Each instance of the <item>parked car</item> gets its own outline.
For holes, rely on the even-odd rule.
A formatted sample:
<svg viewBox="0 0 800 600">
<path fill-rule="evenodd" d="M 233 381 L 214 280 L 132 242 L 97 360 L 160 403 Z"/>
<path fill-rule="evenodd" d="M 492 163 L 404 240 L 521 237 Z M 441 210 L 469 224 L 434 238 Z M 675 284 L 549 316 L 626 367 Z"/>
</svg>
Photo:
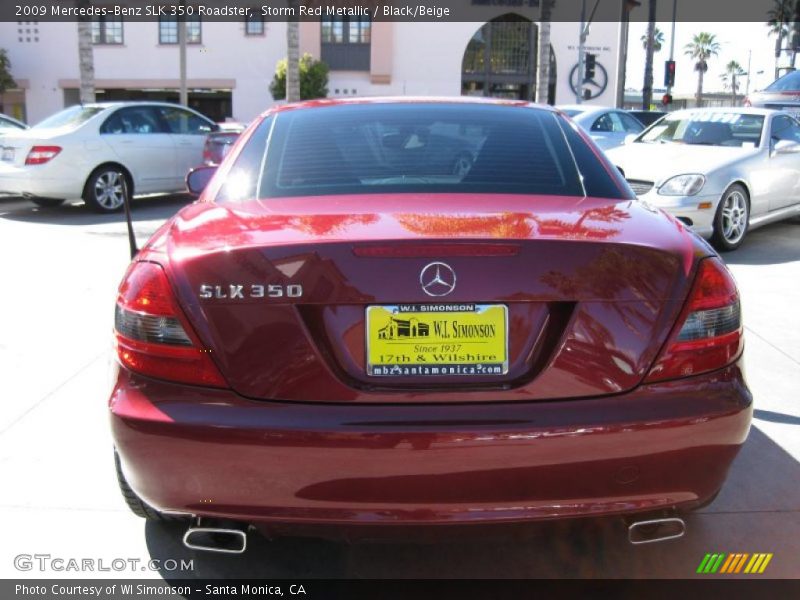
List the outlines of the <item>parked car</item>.
<svg viewBox="0 0 800 600">
<path fill-rule="evenodd" d="M 28 126 L 24 123 L 4 114 L 0 114 L 0 136 L 6 135 L 12 133 L 22 130 L 28 129 Z"/>
<path fill-rule="evenodd" d="M 67 199 L 82 198 L 90 209 L 100 212 L 110 212 L 122 209 L 125 187 L 131 195 L 172 193 L 184 191 L 186 173 L 201 162 L 205 136 L 218 128 L 215 123 L 195 111 L 175 104 L 151 102 L 117 102 L 79 105 L 68 108 L 49 117 L 27 130 L 4 136 L 0 141 L 0 191 L 24 196 L 41 206 L 57 206 Z"/>
<path fill-rule="evenodd" d="M 628 110 L 627 113 L 636 118 L 646 128 L 668 113 L 667 112 L 651 110 L 646 111 L 644 110 Z"/>
<path fill-rule="evenodd" d="M 203 165 L 219 165 L 230 150 L 245 128 L 244 124 L 227 122 L 218 124 L 220 130 L 209 133 L 206 138 L 203 150 Z"/>
<path fill-rule="evenodd" d="M 641 133 L 645 128 L 640 122 L 625 111 L 612 108 L 597 107 L 589 105 L 570 105 L 557 107 L 563 112 L 569 116 L 585 130 L 586 130 L 598 146 L 605 150 L 624 144 L 626 136 Z"/>
<path fill-rule="evenodd" d="M 800 122 L 784 112 L 749 108 L 708 108 L 675 111 L 653 125 L 631 143 L 609 152 L 609 158 L 620 168 L 638 196 L 672 214 L 702 236 L 711 239 L 720 250 L 733 250 L 741 245 L 749 229 L 800 214 Z"/>
<path fill-rule="evenodd" d="M 244 552 L 250 524 L 276 531 L 328 525 L 327 533 L 371 525 L 401 532 L 401 526 L 515 522 L 581 516 L 628 515 L 631 536 L 681 536 L 684 526 L 679 514 L 712 501 L 749 430 L 753 402 L 742 373 L 742 327 L 737 286 L 711 247 L 661 212 L 639 202 L 618 171 L 570 119 L 548 107 L 496 100 L 374 99 L 279 106 L 261 115 L 219 167 L 199 167 L 186 180 L 199 201 L 185 207 L 154 234 L 129 267 L 118 292 L 115 316 L 117 371 L 109 405 L 120 487 L 132 511 L 148 519 L 186 518 L 185 544 L 193 549 Z M 436 135 L 473 136 L 478 151 L 469 169 L 458 173 L 443 162 L 438 173 L 411 159 L 387 158 L 381 144 L 365 144 L 374 133 L 412 125 L 417 139 L 394 149 L 415 154 Z M 652 519 L 673 530 L 643 531 Z"/>
<path fill-rule="evenodd" d="M 781 77 L 772 83 L 763 90 L 752 93 L 744 101 L 745 106 L 770 109 L 783 110 L 795 117 L 800 117 L 800 71 L 792 71 Z"/>
</svg>

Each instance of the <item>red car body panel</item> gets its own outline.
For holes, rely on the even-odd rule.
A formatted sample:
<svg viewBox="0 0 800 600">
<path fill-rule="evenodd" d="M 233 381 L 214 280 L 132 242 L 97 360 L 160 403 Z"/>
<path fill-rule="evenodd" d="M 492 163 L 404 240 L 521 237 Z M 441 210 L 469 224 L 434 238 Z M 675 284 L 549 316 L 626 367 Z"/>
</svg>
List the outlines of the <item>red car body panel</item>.
<svg viewBox="0 0 800 600">
<path fill-rule="evenodd" d="M 207 390 L 148 379 L 121 369 L 111 400 L 112 429 L 129 484 L 149 503 L 164 510 L 268 523 L 369 524 L 473 523 L 642 512 L 677 506 L 689 508 L 709 499 L 720 489 L 731 462 L 748 434 L 752 404 L 738 364 L 719 371 L 687 379 L 643 386 L 627 394 L 558 402 L 431 405 L 335 405 L 252 401 L 226 390 Z"/>
<path fill-rule="evenodd" d="M 370 524 L 469 523 L 639 512 L 671 507 L 690 508 L 714 497 L 748 432 L 753 404 L 738 360 L 716 371 L 657 383 L 643 383 L 685 305 L 700 261 L 714 252 L 678 222 L 636 200 L 488 194 L 380 194 L 282 198 L 216 204 L 211 200 L 258 124 L 254 122 L 240 138 L 202 198 L 159 228 L 136 259 L 162 264 L 181 310 L 230 389 L 211 389 L 152 379 L 119 366 L 110 402 L 111 424 L 125 479 L 155 509 L 265 523 Z M 418 285 L 421 267 L 442 258 L 460 275 L 448 302 L 502 303 L 509 308 L 509 373 L 464 379 L 374 379 L 365 375 L 364 320 L 367 305 L 434 302 Z M 225 291 L 232 285 L 303 284 L 300 298 L 230 298 Z M 217 297 L 201 298 L 200 286 L 212 286 Z M 305 107 L 336 104 L 320 100 Z"/>
</svg>

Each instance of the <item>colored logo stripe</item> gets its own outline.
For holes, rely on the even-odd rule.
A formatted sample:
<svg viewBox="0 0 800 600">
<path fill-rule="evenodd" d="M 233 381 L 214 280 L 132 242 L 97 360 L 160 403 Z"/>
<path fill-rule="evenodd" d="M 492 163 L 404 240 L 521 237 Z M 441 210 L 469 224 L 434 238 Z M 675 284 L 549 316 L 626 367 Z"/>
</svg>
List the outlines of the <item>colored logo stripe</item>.
<svg viewBox="0 0 800 600">
<path fill-rule="evenodd" d="M 773 557 L 773 553 L 757 553 L 753 554 L 745 553 L 707 553 L 704 557 L 697 569 L 696 573 L 709 574 L 734 574 L 743 572 L 749 574 L 763 574 L 767 566 Z"/>
</svg>

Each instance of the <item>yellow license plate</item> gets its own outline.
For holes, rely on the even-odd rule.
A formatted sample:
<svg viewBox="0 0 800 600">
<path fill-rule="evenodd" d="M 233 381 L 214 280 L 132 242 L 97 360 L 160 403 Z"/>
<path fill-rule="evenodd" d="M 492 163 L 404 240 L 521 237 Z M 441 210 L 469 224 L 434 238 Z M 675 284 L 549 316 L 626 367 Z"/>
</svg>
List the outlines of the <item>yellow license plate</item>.
<svg viewBox="0 0 800 600">
<path fill-rule="evenodd" d="M 496 376 L 508 373 L 508 327 L 507 306 L 498 304 L 446 303 L 442 304 L 409 304 L 368 306 L 366 312 L 367 374 L 371 376 L 405 377 Z"/>
</svg>

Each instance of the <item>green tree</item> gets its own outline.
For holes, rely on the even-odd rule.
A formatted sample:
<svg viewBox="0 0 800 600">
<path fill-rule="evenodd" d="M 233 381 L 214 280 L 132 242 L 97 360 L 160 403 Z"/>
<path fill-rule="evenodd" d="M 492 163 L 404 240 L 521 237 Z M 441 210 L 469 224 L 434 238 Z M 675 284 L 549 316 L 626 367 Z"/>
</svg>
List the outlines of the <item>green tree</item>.
<svg viewBox="0 0 800 600">
<path fill-rule="evenodd" d="M 654 27 L 654 39 L 653 50 L 655 53 L 660 52 L 663 46 L 665 39 L 664 33 L 658 27 Z M 647 43 L 648 37 L 646 33 L 640 37 L 642 43 L 643 49 L 647 50 Z"/>
<path fill-rule="evenodd" d="M 769 35 L 776 35 L 775 52 L 775 76 L 777 79 L 779 71 L 778 67 L 783 45 L 784 38 L 789 36 L 790 30 L 790 24 L 794 16 L 795 7 L 798 0 L 773 0 L 774 6 L 767 13 L 768 19 L 766 24 L 769 29 Z"/>
<path fill-rule="evenodd" d="M 328 93 L 328 77 L 329 67 L 324 63 L 315 59 L 306 52 L 299 61 L 299 100 L 306 100 L 326 97 Z M 278 62 L 272 83 L 270 85 L 270 91 L 274 99 L 286 99 L 286 86 L 287 60 L 283 59 Z"/>
<path fill-rule="evenodd" d="M 739 86 L 740 78 L 746 74 L 744 70 L 738 62 L 732 59 L 725 67 L 725 70 L 721 76 L 723 83 L 725 89 L 730 89 L 732 94 L 732 106 L 736 106 L 736 96 Z"/>
<path fill-rule="evenodd" d="M 721 47 L 714 34 L 706 32 L 702 32 L 695 35 L 691 43 L 687 44 L 684 48 L 685 54 L 695 60 L 694 70 L 698 72 L 698 82 L 696 96 L 696 103 L 698 107 L 702 106 L 702 102 L 703 84 L 704 76 L 708 69 L 708 61 L 710 58 L 718 55 Z"/>
<path fill-rule="evenodd" d="M 5 91 L 16 87 L 16 83 L 11 74 L 11 63 L 8 57 L 5 49 L 0 49 L 0 94 L 4 93 Z"/>
</svg>

